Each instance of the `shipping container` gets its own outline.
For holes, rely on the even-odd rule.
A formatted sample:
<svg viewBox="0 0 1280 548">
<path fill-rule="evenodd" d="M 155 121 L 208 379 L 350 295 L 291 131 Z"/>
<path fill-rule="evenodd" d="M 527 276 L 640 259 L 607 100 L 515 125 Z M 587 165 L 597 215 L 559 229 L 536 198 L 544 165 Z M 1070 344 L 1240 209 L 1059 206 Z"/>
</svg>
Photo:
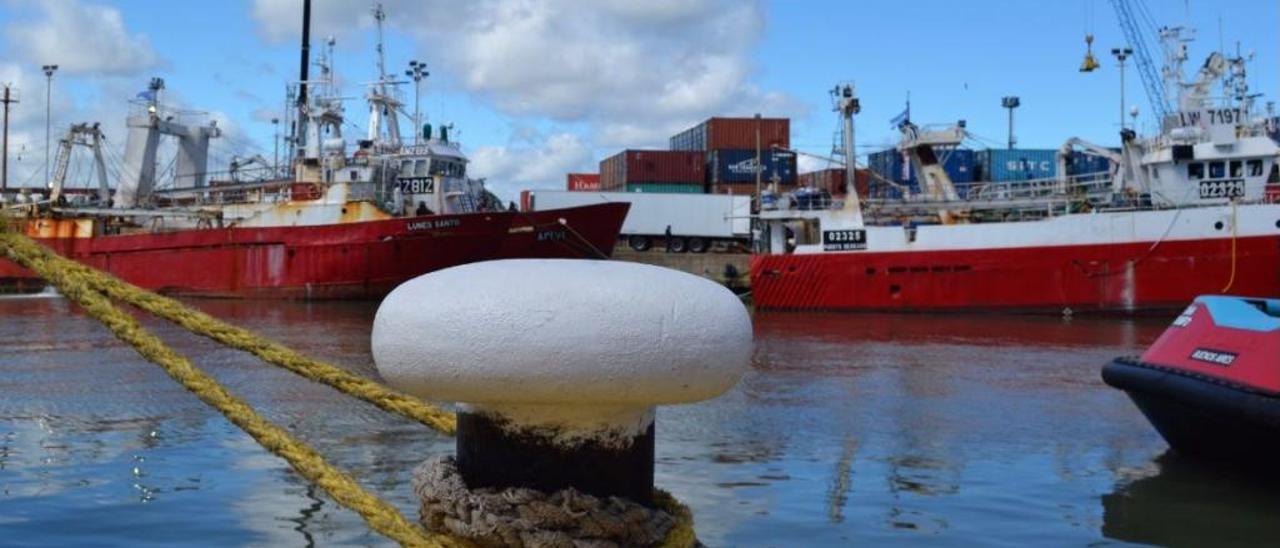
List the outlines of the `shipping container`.
<svg viewBox="0 0 1280 548">
<path fill-rule="evenodd" d="M 846 183 L 845 178 L 846 172 L 845 168 L 830 168 L 802 174 L 799 177 L 797 186 L 806 186 L 826 191 L 834 195 L 846 195 Z M 868 169 L 858 169 L 855 174 L 855 185 L 858 195 L 865 198 L 869 196 L 871 177 Z"/>
<path fill-rule="evenodd" d="M 600 162 L 600 190 L 611 191 L 623 191 L 630 182 L 657 183 L 676 183 L 703 184 L 706 180 L 706 167 L 704 154 L 700 152 L 675 151 L 625 150 Z"/>
<path fill-rule="evenodd" d="M 900 169 L 895 169 L 895 166 L 899 166 L 902 161 L 902 154 L 894 148 L 875 152 L 869 154 L 867 164 L 869 169 L 884 178 L 891 180 L 898 181 L 900 174 Z"/>
<path fill-rule="evenodd" d="M 1099 173 L 1106 173 L 1110 171 L 1112 166 L 1110 160 L 1105 157 L 1081 151 L 1073 151 L 1071 158 L 1067 166 L 1068 170 L 1068 175 L 1079 175 Z M 1120 153 L 1117 149 L 1115 152 Z"/>
<path fill-rule="evenodd" d="M 707 153 L 707 168 L 712 184 L 756 182 L 757 155 L 755 149 L 728 149 L 726 150 L 713 150 Z M 797 174 L 795 153 L 776 151 L 765 151 L 759 158 L 762 165 L 761 177 L 764 182 L 772 182 L 776 178 L 784 185 L 795 184 Z"/>
<path fill-rule="evenodd" d="M 917 179 L 914 167 L 904 157 L 903 153 L 895 149 L 890 149 L 869 154 L 868 167 L 885 178 L 897 182 L 914 189 L 918 188 Z M 934 151 L 944 170 L 953 183 L 960 184 L 970 183 L 976 180 L 977 170 L 977 153 L 973 150 L 961 148 L 946 148 L 936 147 Z"/>
<path fill-rule="evenodd" d="M 599 173 L 569 173 L 567 176 L 567 183 L 566 190 L 571 191 L 597 191 L 601 190 L 600 179 Z"/>
<path fill-rule="evenodd" d="M 755 149 L 758 141 L 760 149 L 769 150 L 776 148 L 790 149 L 790 120 L 786 118 L 730 118 L 714 117 L 669 138 L 669 146 L 670 150 L 695 151 L 708 151 L 720 149 Z"/>
<path fill-rule="evenodd" d="M 1003 182 L 1053 178 L 1056 174 L 1057 149 L 988 149 L 977 153 L 977 163 L 980 169 L 982 179 L 988 181 Z"/>
<path fill-rule="evenodd" d="M 647 182 L 628 182 L 625 188 L 625 192 L 664 193 L 697 194 L 705 193 L 705 185 L 702 183 L 669 183 Z"/>
</svg>

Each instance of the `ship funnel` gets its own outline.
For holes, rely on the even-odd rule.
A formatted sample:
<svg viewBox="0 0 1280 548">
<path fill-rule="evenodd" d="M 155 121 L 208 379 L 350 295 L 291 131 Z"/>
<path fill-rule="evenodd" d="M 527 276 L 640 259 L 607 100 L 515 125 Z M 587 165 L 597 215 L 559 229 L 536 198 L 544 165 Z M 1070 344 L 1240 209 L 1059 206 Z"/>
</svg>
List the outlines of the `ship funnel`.
<svg viewBox="0 0 1280 548">
<path fill-rule="evenodd" d="M 425 141 L 430 141 L 432 138 L 432 125 L 428 123 L 422 126 L 422 136 Z"/>
</svg>

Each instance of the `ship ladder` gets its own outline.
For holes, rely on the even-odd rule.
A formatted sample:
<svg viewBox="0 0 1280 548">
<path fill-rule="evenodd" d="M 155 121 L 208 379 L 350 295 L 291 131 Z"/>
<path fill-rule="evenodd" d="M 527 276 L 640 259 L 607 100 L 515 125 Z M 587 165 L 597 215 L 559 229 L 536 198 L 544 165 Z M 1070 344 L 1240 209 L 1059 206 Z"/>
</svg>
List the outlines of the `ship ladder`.
<svg viewBox="0 0 1280 548">
<path fill-rule="evenodd" d="M 169 376 L 253 438 L 263 448 L 287 461 L 296 473 L 325 491 L 335 502 L 359 514 L 370 529 L 405 546 L 471 546 L 469 541 L 428 532 L 399 513 L 393 506 L 360 486 L 347 474 L 326 461 L 322 455 L 278 425 L 272 423 L 141 325 L 132 315 L 113 304 L 113 300 L 127 303 L 212 340 L 250 353 L 267 362 L 370 403 L 383 410 L 414 420 L 445 434 L 454 434 L 457 427 L 454 414 L 350 373 L 334 365 L 303 356 L 292 349 L 216 319 L 175 300 L 138 288 L 106 273 L 62 257 L 25 236 L 9 230 L 7 222 L 0 231 L 0 255 L 36 273 L 142 356 L 163 369 Z M 697 544 L 690 510 L 667 492 L 655 489 L 655 502 L 676 520 L 662 546 L 689 547 Z"/>
</svg>

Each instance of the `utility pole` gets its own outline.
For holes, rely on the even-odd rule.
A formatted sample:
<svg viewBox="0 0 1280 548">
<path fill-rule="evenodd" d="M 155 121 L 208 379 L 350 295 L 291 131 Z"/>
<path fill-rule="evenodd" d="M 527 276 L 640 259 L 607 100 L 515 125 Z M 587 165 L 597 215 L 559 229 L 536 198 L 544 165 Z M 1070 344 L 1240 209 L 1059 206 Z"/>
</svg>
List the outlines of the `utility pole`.
<svg viewBox="0 0 1280 548">
<path fill-rule="evenodd" d="M 8 144 L 10 104 L 19 102 L 17 98 L 12 92 L 12 88 L 11 84 L 4 84 L 3 97 L 1 101 L 3 104 L 3 144 L 0 146 L 3 150 L 3 154 L 0 158 L 0 191 L 7 190 L 8 174 L 7 166 L 8 162 Z"/>
<path fill-rule="evenodd" d="M 409 61 L 409 69 L 405 71 L 405 75 L 413 79 L 415 86 L 414 134 L 414 145 L 418 144 L 422 133 L 422 123 L 420 117 L 420 82 L 430 74 L 426 69 L 426 64 L 416 60 Z"/>
<path fill-rule="evenodd" d="M 49 177 L 51 145 L 50 139 L 51 131 L 51 83 L 54 72 L 58 69 L 58 65 L 53 64 L 51 65 L 43 65 L 42 68 L 47 79 L 46 86 L 46 136 L 45 159 L 45 173 L 44 186 L 48 185 L 50 181 Z"/>
<path fill-rule="evenodd" d="M 754 117 L 755 119 L 755 143 L 756 147 L 755 168 L 755 181 L 756 185 L 755 198 L 757 211 L 762 210 L 762 177 L 763 167 L 761 155 L 762 151 L 761 134 L 761 115 L 757 112 Z"/>
<path fill-rule="evenodd" d="M 1125 62 L 1128 57 L 1133 54 L 1133 49 L 1128 46 L 1123 48 L 1112 48 L 1111 53 L 1119 60 L 1120 76 L 1120 124 L 1122 132 L 1125 128 Z"/>
<path fill-rule="evenodd" d="M 1002 98 L 1002 107 L 1008 109 L 1008 149 L 1012 150 L 1016 144 L 1016 140 L 1014 132 L 1014 109 L 1020 106 L 1020 98 L 1016 96 L 1007 96 Z"/>
</svg>

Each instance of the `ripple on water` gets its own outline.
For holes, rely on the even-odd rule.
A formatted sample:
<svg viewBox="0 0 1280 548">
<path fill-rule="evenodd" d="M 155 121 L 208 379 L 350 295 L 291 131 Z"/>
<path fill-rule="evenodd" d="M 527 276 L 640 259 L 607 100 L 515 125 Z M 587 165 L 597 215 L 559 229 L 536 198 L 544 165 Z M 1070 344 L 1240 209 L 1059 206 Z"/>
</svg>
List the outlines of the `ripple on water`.
<svg viewBox="0 0 1280 548">
<path fill-rule="evenodd" d="M 1135 352 L 1159 334 L 1164 322 L 959 315 L 760 314 L 754 319 L 757 342 L 752 367 L 738 387 L 716 401 L 659 409 L 656 479 L 694 509 L 700 538 L 712 545 L 791 546 L 848 545 L 1096 544 L 1111 540 L 1158 544 L 1180 539 L 1195 543 L 1268 542 L 1279 535 L 1275 493 L 1156 458 L 1165 447 L 1124 396 L 1098 383 L 1098 367 L 1113 355 Z M 60 299 L 0 300 L 0 391 L 0 530 L 31 545 L 100 545 L 175 544 L 234 545 L 391 544 L 369 533 L 359 518 L 335 505 L 244 435 Z M 407 483 L 413 466 L 432 455 L 452 451 L 452 440 L 261 364 L 246 355 L 146 318 L 147 325 L 271 419 L 280 422 L 411 517 L 418 511 Z M 204 310 L 360 373 L 376 377 L 367 345 L 374 304 L 195 301 Z"/>
</svg>

